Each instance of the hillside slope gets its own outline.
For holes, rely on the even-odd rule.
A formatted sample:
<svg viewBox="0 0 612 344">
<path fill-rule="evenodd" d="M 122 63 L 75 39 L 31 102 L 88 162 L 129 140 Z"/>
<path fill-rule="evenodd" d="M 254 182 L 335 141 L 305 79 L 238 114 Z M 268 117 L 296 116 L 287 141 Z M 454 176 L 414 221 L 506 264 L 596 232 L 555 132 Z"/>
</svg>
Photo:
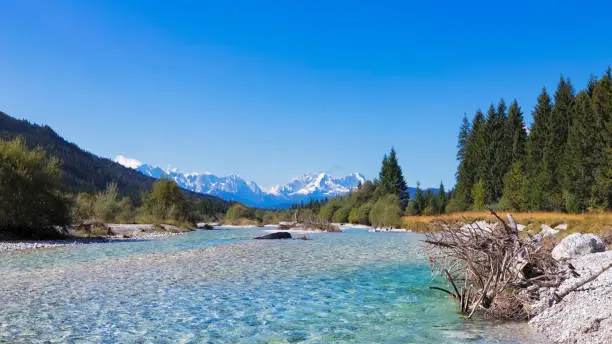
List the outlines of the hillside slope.
<svg viewBox="0 0 612 344">
<path fill-rule="evenodd" d="M 115 182 L 122 194 L 138 199 L 143 192 L 150 191 L 155 179 L 144 175 L 137 171 L 123 166 L 108 159 L 99 157 L 80 148 L 76 144 L 68 142 L 49 127 L 33 124 L 26 120 L 18 120 L 0 111 L 0 139 L 9 140 L 19 137 L 23 137 L 30 148 L 41 146 L 49 156 L 57 157 L 60 161 L 63 181 L 69 191 L 74 192 L 93 192 L 105 189 L 108 183 Z M 228 207 L 228 202 L 213 196 L 200 194 L 185 190 L 189 196 L 207 200 L 213 203 L 215 208 L 224 209 Z"/>
</svg>

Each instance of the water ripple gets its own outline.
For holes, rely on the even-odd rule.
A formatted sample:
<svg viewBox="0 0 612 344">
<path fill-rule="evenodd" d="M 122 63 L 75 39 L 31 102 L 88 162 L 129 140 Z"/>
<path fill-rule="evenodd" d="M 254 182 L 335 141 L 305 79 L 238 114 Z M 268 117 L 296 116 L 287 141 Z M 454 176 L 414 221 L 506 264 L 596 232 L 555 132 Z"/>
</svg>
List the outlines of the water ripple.
<svg viewBox="0 0 612 344">
<path fill-rule="evenodd" d="M 501 343 L 530 342 L 533 338 L 524 326 L 461 320 L 454 311 L 455 305 L 449 300 L 426 289 L 433 278 L 420 254 L 420 237 L 414 234 L 372 233 L 356 230 L 338 234 L 312 234 L 313 240 L 267 241 L 248 240 L 261 232 L 255 229 L 190 233 L 182 237 L 156 242 L 91 245 L 54 250 L 2 255 L 0 259 L 0 289 L 0 342 L 51 343 L 301 343 Z"/>
</svg>

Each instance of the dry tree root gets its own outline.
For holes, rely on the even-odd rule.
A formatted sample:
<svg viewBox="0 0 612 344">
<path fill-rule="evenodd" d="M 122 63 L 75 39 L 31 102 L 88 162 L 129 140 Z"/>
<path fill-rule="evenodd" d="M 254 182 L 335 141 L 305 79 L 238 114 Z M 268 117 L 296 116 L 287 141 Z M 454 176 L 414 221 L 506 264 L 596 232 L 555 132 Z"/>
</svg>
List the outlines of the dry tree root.
<svg viewBox="0 0 612 344">
<path fill-rule="evenodd" d="M 530 316 L 529 305 L 540 297 L 539 292 L 540 288 L 556 288 L 572 271 L 567 266 L 553 259 L 551 255 L 535 243 L 519 237 L 516 223 L 509 213 L 507 223 L 494 212 L 490 211 L 500 222 L 491 226 L 482 227 L 476 224 L 460 226 L 447 224 L 444 231 L 434 234 L 428 234 L 425 241 L 433 271 L 437 270 L 444 274 L 453 290 L 436 287 L 432 288 L 448 293 L 457 300 L 461 308 L 461 313 L 470 318 L 478 309 L 490 317 L 510 319 L 524 319 Z"/>
</svg>

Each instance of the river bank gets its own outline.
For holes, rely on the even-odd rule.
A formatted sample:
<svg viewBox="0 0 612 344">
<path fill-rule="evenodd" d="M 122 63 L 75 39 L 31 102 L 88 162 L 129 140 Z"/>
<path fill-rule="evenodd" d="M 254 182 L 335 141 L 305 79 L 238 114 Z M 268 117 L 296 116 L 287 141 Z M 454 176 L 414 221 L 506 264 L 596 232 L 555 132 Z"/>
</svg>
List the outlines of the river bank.
<svg viewBox="0 0 612 344">
<path fill-rule="evenodd" d="M 182 232 L 160 232 L 152 231 L 148 232 L 134 231 L 129 234 L 130 235 L 125 234 L 102 237 L 93 237 L 89 238 L 85 237 L 69 237 L 65 239 L 53 240 L 0 240 L 0 253 L 10 251 L 45 249 L 57 248 L 62 247 L 69 246 L 93 244 L 98 244 L 116 242 L 130 241 L 159 240 L 182 235 Z"/>
<path fill-rule="evenodd" d="M 608 344 L 612 338 L 612 269 L 603 272 L 600 276 L 567 295 L 562 301 L 544 309 L 540 314 L 530 320 L 529 324 L 553 342 L 561 344 L 586 343 L 595 344 Z M 570 262 L 581 277 L 573 277 L 564 281 L 558 290 L 562 291 L 571 288 L 575 283 L 596 273 L 605 265 L 612 263 L 612 249 L 604 252 L 594 253 L 571 259 Z"/>
</svg>

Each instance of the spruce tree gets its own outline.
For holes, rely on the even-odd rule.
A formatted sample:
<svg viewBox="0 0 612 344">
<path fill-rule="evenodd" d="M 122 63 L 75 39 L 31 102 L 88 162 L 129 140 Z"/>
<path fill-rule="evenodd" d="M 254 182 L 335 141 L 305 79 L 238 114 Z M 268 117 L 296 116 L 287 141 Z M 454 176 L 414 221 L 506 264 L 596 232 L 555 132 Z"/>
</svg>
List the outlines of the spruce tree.
<svg viewBox="0 0 612 344">
<path fill-rule="evenodd" d="M 467 115 L 464 115 L 460 130 L 458 137 L 457 151 L 457 159 L 459 163 L 456 174 L 457 183 L 456 190 L 454 197 L 458 210 L 466 209 L 470 203 L 470 198 L 469 194 L 471 189 L 471 182 L 472 178 L 470 175 L 474 169 L 469 165 L 471 161 L 468 150 L 469 149 L 468 145 L 470 136 L 470 124 L 467 118 Z"/>
<path fill-rule="evenodd" d="M 512 163 L 522 160 L 525 156 L 527 133 L 522 112 L 516 100 L 514 100 L 508 111 L 508 117 L 506 123 L 506 143 L 511 149 L 511 159 Z"/>
<path fill-rule="evenodd" d="M 400 166 L 398 162 L 396 152 L 393 147 L 390 152 L 389 156 L 385 155 L 379 176 L 380 176 L 380 182 L 384 189 L 389 193 L 395 194 L 399 197 L 402 210 L 406 205 L 409 198 L 408 189 Z"/>
<path fill-rule="evenodd" d="M 426 205 L 421 188 L 420 187 L 420 182 L 417 181 L 417 183 L 414 200 L 416 204 L 417 213 L 421 214 L 424 209 L 425 209 Z"/>
<path fill-rule="evenodd" d="M 604 150 L 603 133 L 598 126 L 592 106 L 591 100 L 586 91 L 582 91 L 577 96 L 573 107 L 571 125 L 569 129 L 565 153 L 563 170 L 565 171 L 563 181 L 564 197 L 566 209 L 571 212 L 581 212 L 587 209 L 588 203 L 591 198 L 591 188 L 595 183 L 595 171 L 597 166 L 604 158 Z"/>
<path fill-rule="evenodd" d="M 465 147 L 464 158 L 461 165 L 458 177 L 456 197 L 459 199 L 459 209 L 464 209 L 471 206 L 473 201 L 471 192 L 474 184 L 480 179 L 484 178 L 486 170 L 486 166 L 484 163 L 486 156 L 487 143 L 485 123 L 485 117 L 479 109 L 476 113 L 472 122 L 472 127 L 469 133 L 467 142 Z"/>
<path fill-rule="evenodd" d="M 574 91 L 569 79 L 561 78 L 554 96 L 554 104 L 549 121 L 549 130 L 544 148 L 543 161 L 544 166 L 550 179 L 548 185 L 548 193 L 549 209 L 559 211 L 564 209 L 561 184 L 563 177 L 562 163 L 571 119 L 571 112 L 574 100 Z"/>
<path fill-rule="evenodd" d="M 609 67 L 604 75 L 596 84 L 593 91 L 592 104 L 594 115 L 598 129 L 602 135 L 604 157 L 595 165 L 595 182 L 592 186 L 592 205 L 601 208 L 608 208 L 612 207 L 612 69 Z"/>
<path fill-rule="evenodd" d="M 552 114 L 552 106 L 550 97 L 547 92 L 546 88 L 543 88 L 538 98 L 538 100 L 533 112 L 533 122 L 527 142 L 527 160 L 526 169 L 528 177 L 528 186 L 529 192 L 527 196 L 527 202 L 530 209 L 533 210 L 547 209 L 548 190 L 550 182 L 550 178 L 547 174 L 548 170 L 544 168 L 542 163 L 548 138 L 550 118 Z"/>
<path fill-rule="evenodd" d="M 440 185 L 437 197 L 436 196 L 437 205 L 437 209 L 439 214 L 445 212 L 446 202 L 446 194 L 443 183 L 441 181 Z"/>
<path fill-rule="evenodd" d="M 499 200 L 503 191 L 503 177 L 509 168 L 508 164 L 510 157 L 508 156 L 511 152 L 506 142 L 505 124 L 506 120 L 506 107 L 502 98 L 496 110 L 492 103 L 488 111 L 487 120 L 485 125 L 487 138 L 486 153 L 486 158 L 484 162 L 486 169 L 483 180 L 485 187 L 485 203 L 493 203 Z"/>
<path fill-rule="evenodd" d="M 464 114 L 458 138 L 457 150 L 458 149 L 457 155 L 457 159 L 460 163 L 464 160 L 466 148 L 470 131 L 470 124 L 466 114 Z"/>
</svg>

